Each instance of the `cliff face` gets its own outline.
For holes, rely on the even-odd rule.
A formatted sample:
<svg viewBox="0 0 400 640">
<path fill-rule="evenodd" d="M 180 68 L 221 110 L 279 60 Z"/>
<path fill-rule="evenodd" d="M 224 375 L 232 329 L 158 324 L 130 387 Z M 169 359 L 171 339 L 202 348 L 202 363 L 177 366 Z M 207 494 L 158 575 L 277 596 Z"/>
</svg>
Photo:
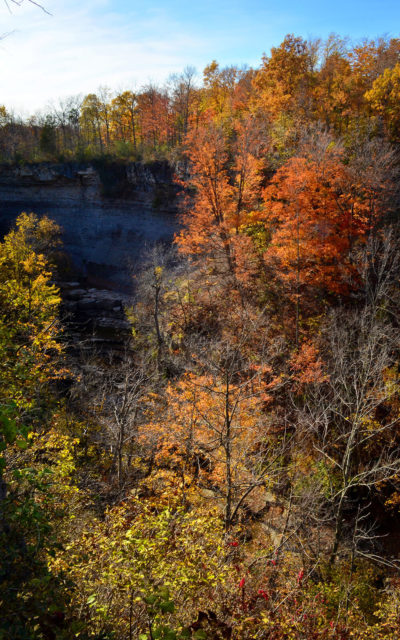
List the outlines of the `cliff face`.
<svg viewBox="0 0 400 640">
<path fill-rule="evenodd" d="M 19 213 L 23 211 L 33 211 L 38 214 L 47 214 L 62 226 L 64 245 L 75 267 L 94 284 L 128 290 L 132 272 L 137 265 L 146 246 L 159 242 L 170 242 L 178 228 L 176 194 L 171 168 L 165 163 L 154 163 L 146 166 L 140 163 L 124 164 L 96 162 L 89 164 L 67 163 L 58 165 L 46 163 L 32 165 L 0 167 L 0 233 L 6 233 Z"/>
</svg>

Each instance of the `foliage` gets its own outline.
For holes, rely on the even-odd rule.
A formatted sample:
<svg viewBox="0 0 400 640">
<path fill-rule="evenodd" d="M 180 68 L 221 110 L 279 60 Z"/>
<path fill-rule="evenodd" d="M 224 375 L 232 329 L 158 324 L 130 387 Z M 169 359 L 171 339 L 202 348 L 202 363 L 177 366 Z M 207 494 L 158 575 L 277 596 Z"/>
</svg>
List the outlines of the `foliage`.
<svg viewBox="0 0 400 640">
<path fill-rule="evenodd" d="M 44 434 L 30 433 L 27 439 L 29 446 L 21 451 L 16 447 L 8 453 L 9 465 L 5 478 L 7 482 L 7 495 L 1 504 L 2 525 L 0 531 L 0 546 L 2 557 L 0 577 L 0 609 L 1 613 L 0 636 L 3 640 L 23 639 L 46 640 L 51 634 L 60 639 L 74 637 L 66 625 L 65 592 L 59 576 L 49 571 L 48 558 L 53 557 L 59 552 L 62 536 L 62 526 L 68 512 L 68 521 L 73 519 L 78 491 L 71 480 L 75 467 L 73 460 L 74 441 L 53 431 Z"/>
<path fill-rule="evenodd" d="M 51 272 L 47 259 L 42 251 L 50 252 L 57 243 L 58 227 L 46 217 L 40 220 L 33 214 L 21 214 L 16 223 L 16 230 L 9 233 L 0 247 L 0 352 L 1 356 L 0 379 L 0 396 L 3 407 L 3 439 L 10 445 L 19 437 L 18 444 L 22 447 L 27 431 L 26 426 L 39 420 L 48 407 L 49 397 L 44 398 L 44 392 L 50 381 L 63 374 L 57 359 L 61 349 L 57 339 L 59 330 L 57 316 L 57 311 L 60 300 L 56 287 L 50 282 Z"/>
<path fill-rule="evenodd" d="M 194 611 L 207 606 L 226 579 L 228 569 L 225 565 L 225 553 L 222 535 L 222 523 L 214 512 L 186 512 L 172 503 L 168 508 L 154 501 L 143 501 L 129 495 L 122 505 L 108 510 L 103 520 L 94 519 L 82 530 L 76 530 L 76 536 L 52 562 L 52 571 L 61 572 L 76 584 L 71 594 L 71 609 L 87 620 L 87 627 L 93 636 L 113 630 L 117 638 L 133 637 L 133 630 L 143 638 L 165 636 L 149 635 L 148 626 L 170 625 L 179 633 L 192 622 Z"/>
<path fill-rule="evenodd" d="M 215 60 L 205 67 L 202 83 L 196 83 L 191 67 L 161 87 L 152 85 L 113 94 L 106 86 L 81 98 L 64 99 L 47 114 L 21 121 L 0 106 L 0 152 L 4 160 L 21 163 L 66 158 L 93 163 L 100 176 L 105 197 L 133 196 L 125 181 L 126 162 L 162 160 L 167 171 L 177 172 L 171 189 L 155 184 L 154 208 L 166 203 L 176 188 L 181 192 L 180 230 L 175 239 L 176 250 L 154 249 L 136 278 L 136 295 L 127 315 L 132 323 L 131 340 L 121 348 L 97 352 L 74 343 L 65 355 L 60 345 L 59 294 L 54 282 L 60 230 L 51 220 L 24 213 L 0 245 L 0 636 L 6 640 L 134 639 L 297 640 L 396 639 L 399 626 L 398 539 L 400 492 L 399 374 L 399 231 L 398 218 L 399 68 L 400 40 L 383 38 L 353 43 L 332 34 L 324 43 L 289 35 L 255 69 L 221 68 Z M 59 384 L 66 372 L 65 359 L 77 373 L 73 388 Z"/>
<path fill-rule="evenodd" d="M 196 82 L 194 68 L 186 67 L 182 73 L 172 76 L 164 87 L 150 83 L 134 90 L 113 91 L 103 86 L 83 97 L 75 96 L 60 100 L 48 112 L 21 120 L 0 105 L 0 152 L 4 162 L 48 161 L 63 158 L 89 161 L 105 155 L 132 160 L 182 160 L 186 135 L 202 135 L 203 125 L 211 122 L 229 134 L 244 117 L 258 115 L 270 126 L 269 160 L 275 168 L 294 153 L 305 129 L 316 123 L 345 136 L 360 125 L 379 131 L 381 121 L 384 126 L 384 135 L 398 143 L 396 88 L 400 46 L 398 38 L 380 38 L 353 43 L 332 33 L 326 40 L 306 40 L 289 33 L 280 44 L 264 55 L 258 68 L 250 69 L 234 66 L 222 67 L 214 60 L 204 68 L 202 82 Z"/>
</svg>

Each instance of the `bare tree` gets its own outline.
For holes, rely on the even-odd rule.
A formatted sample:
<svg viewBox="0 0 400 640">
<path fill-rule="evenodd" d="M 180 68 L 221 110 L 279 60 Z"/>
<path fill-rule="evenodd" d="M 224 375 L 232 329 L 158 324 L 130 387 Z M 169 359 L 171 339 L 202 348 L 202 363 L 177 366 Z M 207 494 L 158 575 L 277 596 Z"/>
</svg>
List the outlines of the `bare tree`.
<svg viewBox="0 0 400 640">
<path fill-rule="evenodd" d="M 112 456 L 111 467 L 111 473 L 116 476 L 119 489 L 122 490 L 134 455 L 138 448 L 138 426 L 142 417 L 142 403 L 144 396 L 148 393 L 153 377 L 148 361 L 140 357 L 127 349 L 126 353 L 121 357 L 112 356 L 109 362 L 104 362 L 104 357 L 100 358 L 99 354 L 91 354 L 85 361 L 79 365 L 80 372 L 73 393 L 78 402 L 85 410 L 99 429 L 91 435 L 94 440 L 98 440 Z"/>
<path fill-rule="evenodd" d="M 342 310 L 333 312 L 324 331 L 324 346 L 323 355 L 326 360 L 326 380 L 308 389 L 307 397 L 297 409 L 298 428 L 302 434 L 307 434 L 307 442 L 312 444 L 320 471 L 326 475 L 323 490 L 325 499 L 320 500 L 319 516 L 331 521 L 334 527 L 334 535 L 329 554 L 329 563 L 333 566 L 340 547 L 356 540 L 362 541 L 363 550 L 356 544 L 355 553 L 366 553 L 365 549 L 373 539 L 372 535 L 354 533 L 360 528 L 360 507 L 363 520 L 368 528 L 373 518 L 371 501 L 383 483 L 396 482 L 400 471 L 400 444 L 396 437 L 397 415 L 390 411 L 390 404 L 399 392 L 399 380 L 389 374 L 396 362 L 396 350 L 398 346 L 397 331 L 369 305 L 361 310 L 346 312 Z"/>
<path fill-rule="evenodd" d="M 168 333 L 168 325 L 171 321 L 168 298 L 174 305 L 177 301 L 176 281 L 180 278 L 184 269 L 184 259 L 178 261 L 175 247 L 167 247 L 160 244 L 149 248 L 144 255 L 142 261 L 142 268 L 135 281 L 136 293 L 133 305 L 133 312 L 139 341 L 143 338 L 146 344 L 142 344 L 143 348 L 147 346 L 147 350 L 155 356 L 157 370 L 160 374 L 167 363 L 171 337 Z"/>
<path fill-rule="evenodd" d="M 386 227 L 383 231 L 370 237 L 364 249 L 355 256 L 355 263 L 358 267 L 358 295 L 360 302 L 370 308 L 373 312 L 382 314 L 391 322 L 399 322 L 399 296 L 398 275 L 400 271 L 399 230 L 395 227 Z"/>
<path fill-rule="evenodd" d="M 49 15 L 51 15 L 51 13 L 42 5 L 34 0 L 4 0 L 4 2 L 8 10 L 11 12 L 11 6 L 16 4 L 19 8 L 21 6 L 25 3 L 23 2 L 29 3 L 36 6 Z"/>
<path fill-rule="evenodd" d="M 191 108 L 195 93 L 195 80 L 196 72 L 195 67 L 187 66 L 181 74 L 173 74 L 169 80 L 169 91 L 172 102 L 172 108 L 176 119 L 177 129 L 178 144 L 182 143 L 187 133 Z"/>
</svg>

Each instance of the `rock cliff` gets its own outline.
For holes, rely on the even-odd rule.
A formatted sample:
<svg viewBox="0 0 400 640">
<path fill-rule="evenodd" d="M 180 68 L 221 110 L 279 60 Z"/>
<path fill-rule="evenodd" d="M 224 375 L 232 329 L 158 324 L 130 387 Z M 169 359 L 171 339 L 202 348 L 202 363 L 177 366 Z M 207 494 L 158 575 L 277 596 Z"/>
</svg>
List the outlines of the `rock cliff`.
<svg viewBox="0 0 400 640">
<path fill-rule="evenodd" d="M 136 269 L 146 246 L 159 242 L 170 242 L 178 227 L 175 186 L 171 167 L 167 163 L 157 162 L 146 165 L 138 162 L 127 164 L 98 161 L 90 163 L 68 163 L 58 164 L 44 163 L 19 166 L 5 165 L 0 166 L 0 233 L 6 233 L 20 211 L 33 211 L 38 214 L 47 214 L 62 226 L 64 246 L 74 265 L 88 281 L 96 286 L 129 291 L 132 271 Z"/>
</svg>

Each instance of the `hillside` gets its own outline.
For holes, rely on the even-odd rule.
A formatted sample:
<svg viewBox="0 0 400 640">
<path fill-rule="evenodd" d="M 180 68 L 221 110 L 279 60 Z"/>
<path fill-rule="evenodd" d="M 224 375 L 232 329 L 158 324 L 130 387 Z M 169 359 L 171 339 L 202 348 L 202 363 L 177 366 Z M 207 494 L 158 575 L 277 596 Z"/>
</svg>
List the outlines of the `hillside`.
<svg viewBox="0 0 400 640">
<path fill-rule="evenodd" d="M 65 120 L 16 121 L 4 111 L 0 134 L 3 161 L 0 177 L 4 238 L 0 246 L 0 586 L 0 638 L 6 640 L 184 640 L 320 640 L 395 640 L 400 637 L 399 558 L 400 496 L 400 362 L 399 137 L 400 40 L 386 38 L 351 46 L 336 36 L 318 43 L 290 35 L 254 69 L 221 68 L 215 61 L 205 68 L 202 86 L 195 86 L 186 73 L 169 89 L 87 97 Z M 65 245 L 85 281 L 68 282 L 62 244 L 63 229 Z M 106 289 L 128 286 L 127 258 L 134 262 L 131 299 Z M 67 311 L 83 315 L 86 329 L 73 333 Z M 108 332 L 109 342 L 94 332 L 100 328 Z M 100 293 L 89 285 L 96 277 Z"/>
</svg>

